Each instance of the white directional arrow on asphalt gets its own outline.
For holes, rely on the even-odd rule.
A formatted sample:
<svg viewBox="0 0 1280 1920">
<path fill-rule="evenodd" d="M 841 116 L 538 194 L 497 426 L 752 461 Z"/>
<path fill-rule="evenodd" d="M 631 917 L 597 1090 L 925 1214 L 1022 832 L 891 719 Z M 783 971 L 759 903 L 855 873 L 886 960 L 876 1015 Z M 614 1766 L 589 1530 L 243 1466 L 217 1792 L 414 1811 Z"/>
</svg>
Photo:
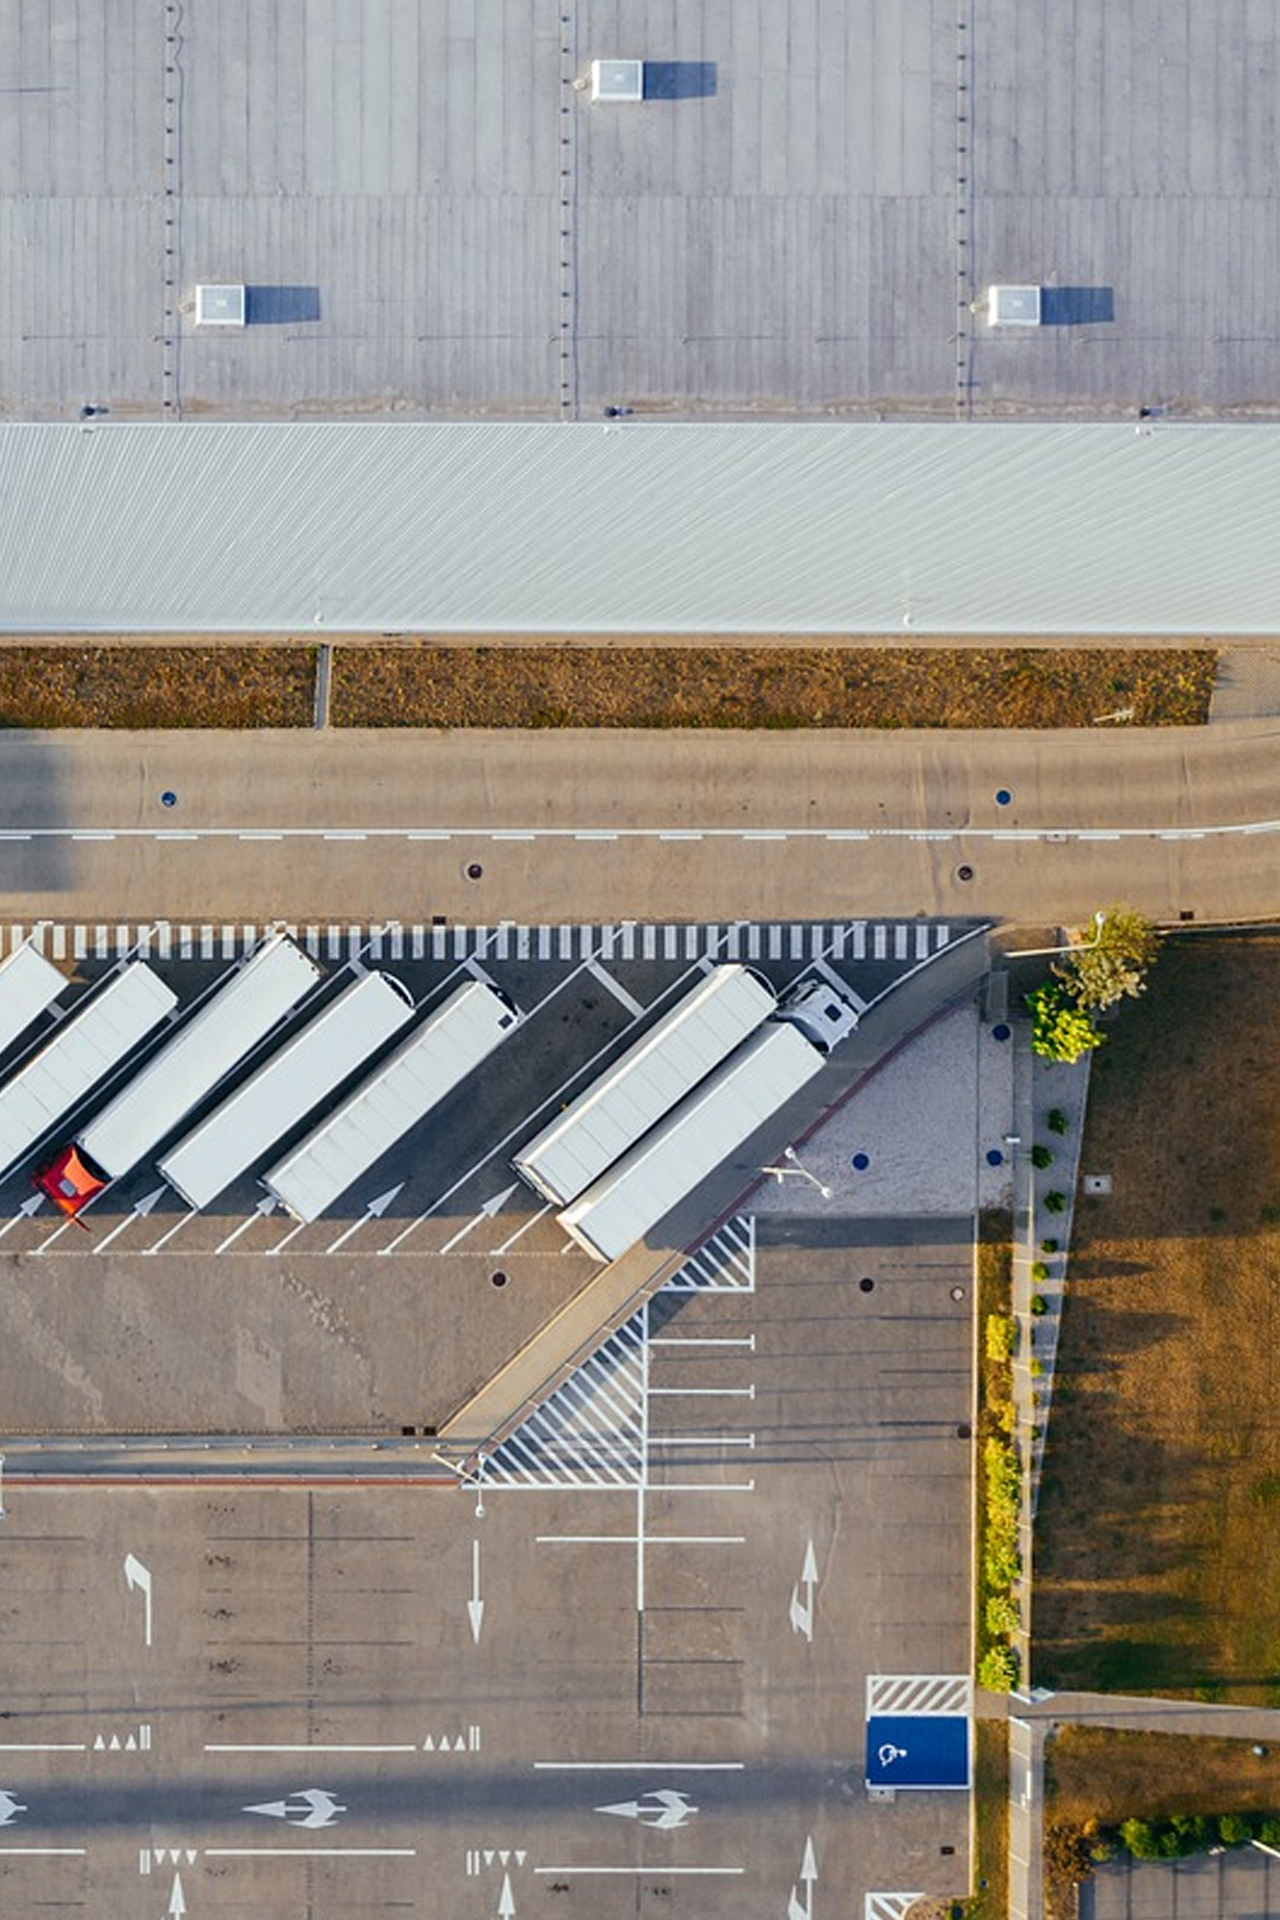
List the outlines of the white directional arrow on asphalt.
<svg viewBox="0 0 1280 1920">
<path fill-rule="evenodd" d="M 175 1872 L 173 1887 L 171 1893 L 168 1910 L 172 1920 L 176 1920 L 186 1912 L 186 1904 L 179 1873 Z"/>
<path fill-rule="evenodd" d="M 17 1802 L 14 1796 L 6 1790 L 0 1790 L 0 1825 L 8 1825 L 20 1814 L 29 1810 L 25 1804 Z"/>
<path fill-rule="evenodd" d="M 349 1810 L 337 1801 L 336 1797 L 325 1790 L 310 1788 L 294 1791 L 286 1799 L 244 1807 L 243 1811 L 284 1820 L 290 1824 L 309 1829 L 323 1828 L 333 1823 L 337 1816 Z"/>
<path fill-rule="evenodd" d="M 402 1190 L 405 1183 L 401 1182 L 391 1189 L 369 1201 L 364 1215 L 355 1221 L 329 1245 L 326 1251 L 331 1254 L 337 1251 L 369 1220 L 383 1216 Z"/>
<path fill-rule="evenodd" d="M 617 1803 L 595 1808 L 596 1812 L 634 1819 L 647 1826 L 661 1830 L 668 1830 L 682 1826 L 689 1817 L 699 1811 L 682 1791 L 668 1788 L 651 1791 L 631 1802 Z"/>
<path fill-rule="evenodd" d="M 811 1540 L 807 1544 L 800 1581 L 793 1587 L 790 1604 L 790 1620 L 793 1631 L 804 1636 L 810 1644 L 813 1639 L 814 1617 L 814 1600 L 818 1578 L 816 1558 L 813 1544 Z"/>
<path fill-rule="evenodd" d="M 811 1836 L 807 1836 L 800 1873 L 800 1878 L 803 1888 L 803 1899 L 793 1885 L 788 1906 L 788 1920 L 812 1920 L 813 1910 L 813 1891 L 818 1875 L 815 1851 Z"/>
<path fill-rule="evenodd" d="M 95 1244 L 94 1251 L 100 1255 L 112 1242 L 135 1219 L 149 1215 L 164 1196 L 167 1190 L 164 1186 L 160 1186 L 135 1202 L 132 1211 L 102 1239 Z"/>
<path fill-rule="evenodd" d="M 500 1920 L 512 1920 L 516 1912 L 514 1897 L 512 1892 L 509 1873 L 504 1873 L 503 1883 L 497 1911 Z"/>
<path fill-rule="evenodd" d="M 279 1203 L 274 1195 L 268 1194 L 257 1202 L 252 1213 L 237 1226 L 215 1249 L 215 1253 L 221 1253 L 230 1247 L 258 1220 L 266 1217 L 275 1211 Z"/>
<path fill-rule="evenodd" d="M 20 1220 L 31 1217 L 43 1205 L 45 1197 L 42 1193 L 36 1192 L 20 1204 L 14 1216 L 0 1226 L 0 1238 L 4 1237 Z"/>
<path fill-rule="evenodd" d="M 152 1576 L 150 1570 L 130 1552 L 125 1557 L 123 1565 L 125 1578 L 130 1591 L 140 1590 L 144 1598 L 144 1644 L 149 1648 L 152 1644 Z"/>
<path fill-rule="evenodd" d="M 499 1212 L 511 1195 L 517 1191 L 519 1182 L 513 1184 L 484 1202 L 474 1217 L 449 1239 L 440 1250 L 443 1253 L 450 1251 L 486 1219 L 491 1219 Z"/>
<path fill-rule="evenodd" d="M 481 1632 L 485 1604 L 480 1595 L 480 1544 L 477 1539 L 473 1544 L 472 1569 L 472 1595 L 467 1604 L 468 1613 L 473 1643 L 478 1644 Z"/>
</svg>

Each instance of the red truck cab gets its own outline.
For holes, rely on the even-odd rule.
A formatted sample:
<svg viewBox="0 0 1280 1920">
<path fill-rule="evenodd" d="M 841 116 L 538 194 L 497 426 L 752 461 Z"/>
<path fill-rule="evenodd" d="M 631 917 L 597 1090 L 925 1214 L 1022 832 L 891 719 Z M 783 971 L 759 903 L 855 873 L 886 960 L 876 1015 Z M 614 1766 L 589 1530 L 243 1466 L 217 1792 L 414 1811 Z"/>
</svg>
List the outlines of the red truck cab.
<svg viewBox="0 0 1280 1920">
<path fill-rule="evenodd" d="M 107 1187 L 107 1181 L 94 1170 L 73 1143 L 62 1150 L 49 1165 L 34 1175 L 33 1185 L 69 1217 L 74 1219 L 88 1202 Z"/>
</svg>

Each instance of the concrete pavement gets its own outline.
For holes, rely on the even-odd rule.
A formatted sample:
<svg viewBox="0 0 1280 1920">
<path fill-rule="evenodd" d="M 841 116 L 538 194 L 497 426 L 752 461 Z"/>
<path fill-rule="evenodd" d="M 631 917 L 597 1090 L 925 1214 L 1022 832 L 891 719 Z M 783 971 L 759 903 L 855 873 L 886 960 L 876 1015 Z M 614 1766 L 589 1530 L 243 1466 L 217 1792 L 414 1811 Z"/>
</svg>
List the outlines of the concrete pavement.
<svg viewBox="0 0 1280 1920">
<path fill-rule="evenodd" d="M 944 917 L 961 913 L 1057 923 L 1121 896 L 1159 921 L 1270 916 L 1279 903 L 1265 851 L 1280 839 L 1280 732 L 1266 719 L 1191 730 L 1053 733 L 494 733 L 31 734 L 0 736 L 0 881 L 13 919 L 290 918 L 340 913 L 351 919 L 465 920 L 722 919 L 750 910 L 757 918 L 885 909 Z"/>
</svg>

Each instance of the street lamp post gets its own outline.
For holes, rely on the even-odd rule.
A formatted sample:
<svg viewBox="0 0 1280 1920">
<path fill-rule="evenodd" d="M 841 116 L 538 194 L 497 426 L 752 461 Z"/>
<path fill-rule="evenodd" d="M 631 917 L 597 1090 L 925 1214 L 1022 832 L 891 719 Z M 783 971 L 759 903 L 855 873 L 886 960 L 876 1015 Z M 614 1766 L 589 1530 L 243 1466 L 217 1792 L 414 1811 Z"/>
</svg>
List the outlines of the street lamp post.
<svg viewBox="0 0 1280 1920">
<path fill-rule="evenodd" d="M 1100 910 L 1094 913 L 1093 918 L 1095 929 L 1094 937 L 1090 940 L 1037 949 L 1008 950 L 1004 955 L 1005 959 L 1036 957 L 1091 950 L 1100 944 L 1106 920 L 1106 913 Z"/>
<path fill-rule="evenodd" d="M 771 1165 L 762 1167 L 761 1171 L 775 1178 L 780 1185 L 788 1176 L 801 1178 L 816 1188 L 823 1198 L 830 1199 L 833 1195 L 833 1189 L 819 1181 L 817 1177 L 800 1163 L 794 1147 L 788 1146 L 783 1149 L 783 1158 L 788 1164 L 784 1166 Z"/>
</svg>

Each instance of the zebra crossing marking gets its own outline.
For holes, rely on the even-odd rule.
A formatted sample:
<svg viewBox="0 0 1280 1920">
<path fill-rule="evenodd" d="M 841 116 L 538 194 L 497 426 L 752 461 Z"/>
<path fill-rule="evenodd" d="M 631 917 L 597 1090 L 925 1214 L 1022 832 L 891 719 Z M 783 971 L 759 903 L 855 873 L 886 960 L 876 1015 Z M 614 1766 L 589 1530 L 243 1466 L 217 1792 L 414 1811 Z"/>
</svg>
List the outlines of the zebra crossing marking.
<svg viewBox="0 0 1280 1920">
<path fill-rule="evenodd" d="M 576 962 L 593 957 L 681 962 L 788 960 L 800 966 L 838 959 L 906 962 L 927 960 L 953 942 L 954 930 L 948 923 L 919 920 L 907 922 L 669 924 L 637 923 L 526 925 L 503 922 L 495 926 L 403 924 L 393 921 L 371 925 L 309 924 L 289 929 L 312 956 L 336 963 L 362 955 L 376 961 L 405 959 L 460 962 L 475 958 Z M 0 953 L 14 951 L 27 940 L 54 959 L 114 961 L 126 957 L 235 961 L 252 949 L 268 930 L 250 923 L 191 924 L 159 920 L 146 927 L 123 924 L 42 922 L 32 927 L 16 924 L 0 931 Z"/>
</svg>

